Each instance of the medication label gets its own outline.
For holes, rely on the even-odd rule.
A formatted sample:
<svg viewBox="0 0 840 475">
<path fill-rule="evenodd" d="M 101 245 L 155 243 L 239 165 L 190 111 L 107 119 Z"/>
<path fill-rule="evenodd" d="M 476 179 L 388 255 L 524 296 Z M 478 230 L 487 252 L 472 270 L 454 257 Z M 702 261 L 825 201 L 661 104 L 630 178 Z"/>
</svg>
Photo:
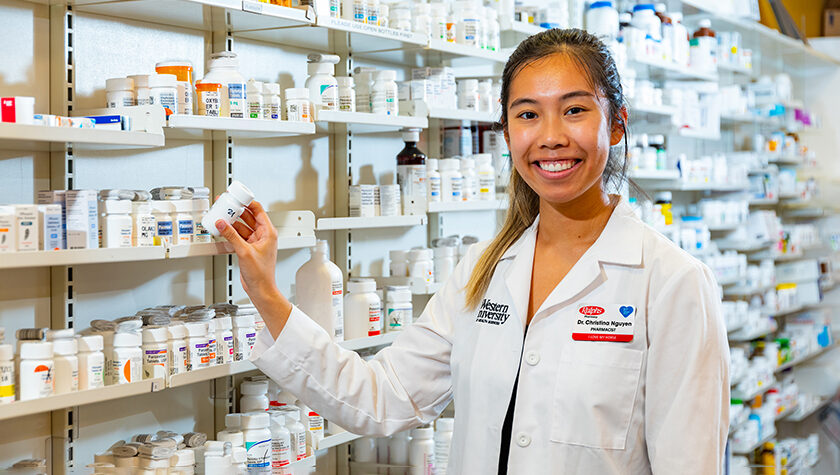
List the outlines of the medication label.
<svg viewBox="0 0 840 475">
<path fill-rule="evenodd" d="M 578 341 L 596 341 L 629 342 L 633 340 L 634 324 L 636 313 L 636 306 L 613 304 L 600 305 L 590 304 L 588 305 L 579 305 L 574 315 L 575 321 L 573 328 L 572 339 Z"/>
</svg>

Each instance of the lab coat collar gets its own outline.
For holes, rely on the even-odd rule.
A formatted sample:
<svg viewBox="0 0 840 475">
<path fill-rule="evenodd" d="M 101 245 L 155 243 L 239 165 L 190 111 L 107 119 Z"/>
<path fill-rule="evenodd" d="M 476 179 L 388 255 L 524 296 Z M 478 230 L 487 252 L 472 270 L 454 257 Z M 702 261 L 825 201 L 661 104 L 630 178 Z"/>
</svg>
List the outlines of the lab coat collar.
<svg viewBox="0 0 840 475">
<path fill-rule="evenodd" d="M 583 257 L 592 257 L 603 263 L 633 266 L 642 265 L 642 240 L 643 226 L 628 203 L 625 197 L 621 197 L 601 235 Z M 540 219 L 539 214 L 534 221 L 510 247 L 503 254 L 500 260 L 504 260 L 515 257 L 526 248 L 531 248 L 531 262 L 533 257 L 533 247 L 536 241 L 536 234 Z"/>
</svg>

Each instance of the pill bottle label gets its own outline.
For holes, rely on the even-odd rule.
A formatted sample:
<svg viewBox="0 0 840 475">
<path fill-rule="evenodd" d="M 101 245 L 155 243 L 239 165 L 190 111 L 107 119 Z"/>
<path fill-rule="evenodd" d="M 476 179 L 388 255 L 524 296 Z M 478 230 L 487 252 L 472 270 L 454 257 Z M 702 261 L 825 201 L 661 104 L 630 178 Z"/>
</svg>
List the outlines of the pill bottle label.
<svg viewBox="0 0 840 475">
<path fill-rule="evenodd" d="M 35 389 L 34 393 L 39 398 L 52 395 L 54 391 L 54 370 L 51 363 L 50 365 L 38 364 L 33 370 L 28 382 L 32 383 L 31 387 Z M 23 374 L 22 377 L 21 385 L 27 384 L 23 380 Z"/>
<path fill-rule="evenodd" d="M 395 88 L 387 88 L 385 91 L 385 106 L 386 114 L 391 115 L 397 115 L 398 111 L 397 104 L 397 92 Z"/>
<path fill-rule="evenodd" d="M 459 177 L 454 177 L 450 179 L 451 183 L 451 195 L 452 201 L 461 201 L 463 181 L 463 179 Z"/>
<path fill-rule="evenodd" d="M 162 378 L 166 376 L 166 366 L 168 358 L 167 349 L 155 349 L 153 350 L 144 350 L 144 358 L 143 365 L 144 379 L 157 378 Z"/>
<path fill-rule="evenodd" d="M 170 376 L 181 373 L 182 369 L 186 372 L 186 355 L 186 347 L 181 347 L 174 351 L 171 356 L 170 367 Z"/>
<path fill-rule="evenodd" d="M 365 9 L 366 6 L 364 0 L 360 1 L 356 0 L 353 2 L 354 20 L 357 22 L 364 23 L 367 17 Z"/>
<path fill-rule="evenodd" d="M 249 473 L 268 473 L 260 469 L 268 469 L 271 465 L 271 440 L 269 439 L 259 441 L 246 441 L 245 447 L 247 452 L 247 466 L 249 470 Z"/>
<path fill-rule="evenodd" d="M 245 118 L 246 102 L 246 85 L 243 83 L 230 83 L 228 86 L 230 117 L 235 118 Z"/>
<path fill-rule="evenodd" d="M 248 347 L 249 354 L 250 356 L 250 352 L 253 348 L 256 342 L 256 332 L 252 333 L 247 333 L 246 335 L 246 339 Z"/>
<path fill-rule="evenodd" d="M 214 337 L 213 339 L 209 339 L 208 344 L 208 364 L 211 362 L 215 363 L 217 355 L 217 341 Z"/>
<path fill-rule="evenodd" d="M 92 389 L 102 387 L 104 386 L 104 369 L 103 365 L 97 364 L 89 366 L 88 371 L 88 382 L 87 380 L 88 387 L 82 389 Z"/>
<path fill-rule="evenodd" d="M 495 178 L 492 173 L 480 173 L 478 179 L 479 177 L 479 189 L 478 193 L 481 195 L 486 195 L 495 194 Z"/>
<path fill-rule="evenodd" d="M 14 364 L 10 361 L 0 363 L 0 404 L 14 402 L 15 398 L 15 388 L 14 383 L 15 379 L 14 374 Z"/>
<path fill-rule="evenodd" d="M 343 314 L 343 285 L 341 281 L 332 283 L 332 306 L 334 318 L 334 338 L 338 341 L 343 341 L 344 330 L 343 325 L 344 321 Z"/>
<path fill-rule="evenodd" d="M 156 221 L 154 217 L 146 215 L 148 216 L 142 216 L 138 218 L 138 232 L 133 236 L 136 241 L 134 245 L 137 247 L 146 247 L 153 246 L 154 242 L 156 227 Z"/>
<path fill-rule="evenodd" d="M 441 191 L 441 177 L 429 177 L 429 193 L 432 201 L 440 201 Z"/>
<path fill-rule="evenodd" d="M 324 107 L 328 109 L 335 110 L 337 106 L 337 88 L 335 85 L 325 84 L 321 84 L 320 87 L 320 92 L 321 102 Z"/>
<path fill-rule="evenodd" d="M 297 103 L 287 103 L 287 120 L 291 121 L 308 122 L 310 121 L 309 106 L 308 102 L 301 102 Z"/>
<path fill-rule="evenodd" d="M 392 306 L 387 308 L 387 319 L 388 331 L 398 331 L 403 329 L 411 320 L 412 305 L 405 303 L 396 303 Z"/>
<path fill-rule="evenodd" d="M 271 443 L 272 453 L 272 461 L 271 463 L 272 469 L 277 469 L 289 465 L 291 462 L 291 447 L 287 439 L 283 438 L 278 438 L 276 439 L 272 439 Z M 282 473 L 279 470 L 277 473 Z"/>
<path fill-rule="evenodd" d="M 194 233 L 194 221 L 190 219 L 191 220 L 178 220 L 178 243 L 180 244 L 191 243 L 191 238 Z"/>
<path fill-rule="evenodd" d="M 297 439 L 297 455 L 296 459 L 300 460 L 306 457 L 307 453 L 306 444 L 306 434 L 305 430 L 291 436 Z"/>
<path fill-rule="evenodd" d="M 141 363 L 133 358 L 128 358 L 124 359 L 112 360 L 112 372 L 113 384 L 124 384 L 129 383 L 135 380 L 134 376 L 135 376 L 134 372 L 138 370 L 137 367 Z"/>
<path fill-rule="evenodd" d="M 187 370 L 189 371 L 207 367 L 209 364 L 209 360 L 208 343 L 198 343 L 200 344 L 190 345 L 189 356 L 187 363 Z"/>
<path fill-rule="evenodd" d="M 262 114 L 262 118 L 267 119 L 276 120 L 280 120 L 280 111 L 279 104 L 275 103 L 270 103 L 263 106 Z"/>
<path fill-rule="evenodd" d="M 156 230 L 156 234 L 154 240 L 154 245 L 159 246 L 163 245 L 167 243 L 171 242 L 171 239 L 173 231 L 173 224 L 171 220 L 157 220 Z"/>
<path fill-rule="evenodd" d="M 229 363 L 233 361 L 234 355 L 234 345 L 233 336 L 226 336 L 220 343 L 217 349 L 217 364 L 225 364 Z"/>
<path fill-rule="evenodd" d="M 249 118 L 256 119 L 261 118 L 263 106 L 259 101 L 248 101 L 248 113 Z"/>
<path fill-rule="evenodd" d="M 314 411 L 311 411 L 308 413 L 309 429 L 310 432 L 317 432 L 323 430 L 324 426 L 324 418 Z"/>
<path fill-rule="evenodd" d="M 369 321 L 368 328 L 368 336 L 375 336 L 381 334 L 381 305 L 377 302 L 369 305 L 368 317 Z"/>
<path fill-rule="evenodd" d="M 464 44 L 473 45 L 478 45 L 478 38 L 477 34 L 478 30 L 478 21 L 475 19 L 463 19 L 464 37 Z"/>
<path fill-rule="evenodd" d="M 219 117 L 220 113 L 220 91 L 201 91 L 199 99 L 199 113 L 205 116 L 214 117 Z"/>
<path fill-rule="evenodd" d="M 176 98 L 177 94 L 175 89 L 166 89 L 155 90 L 150 96 L 150 104 L 163 106 L 166 110 L 166 114 L 169 115 L 178 110 L 177 105 L 177 100 Z"/>
<path fill-rule="evenodd" d="M 354 101 L 355 97 L 351 94 L 352 95 L 339 95 L 339 102 L 338 106 L 340 111 L 350 112 L 354 112 L 355 106 Z"/>
</svg>

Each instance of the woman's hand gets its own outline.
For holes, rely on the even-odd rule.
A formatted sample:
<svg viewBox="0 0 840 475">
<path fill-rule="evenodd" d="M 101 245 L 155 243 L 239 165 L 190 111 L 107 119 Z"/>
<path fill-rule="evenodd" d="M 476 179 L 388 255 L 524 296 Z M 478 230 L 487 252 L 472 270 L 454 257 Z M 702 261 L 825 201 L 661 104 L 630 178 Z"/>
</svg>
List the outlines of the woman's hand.
<svg viewBox="0 0 840 475">
<path fill-rule="evenodd" d="M 219 219 L 215 224 L 221 235 L 230 242 L 238 258 L 240 277 L 243 288 L 260 313 L 275 338 L 279 335 L 291 311 L 291 303 L 276 289 L 275 270 L 277 255 L 277 231 L 260 203 L 254 200 L 243 212 L 240 217 L 242 221 L 237 221 L 232 226 Z"/>
</svg>

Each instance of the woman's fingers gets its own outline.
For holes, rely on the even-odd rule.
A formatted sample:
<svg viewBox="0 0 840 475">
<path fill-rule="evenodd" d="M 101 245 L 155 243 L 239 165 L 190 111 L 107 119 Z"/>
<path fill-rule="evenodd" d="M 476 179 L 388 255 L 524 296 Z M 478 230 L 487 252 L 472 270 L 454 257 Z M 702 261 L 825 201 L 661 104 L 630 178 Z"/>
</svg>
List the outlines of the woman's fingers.
<svg viewBox="0 0 840 475">
<path fill-rule="evenodd" d="M 256 223 L 260 225 L 273 226 L 268 215 L 261 204 L 255 200 L 250 203 L 247 207 L 247 211 L 250 211 L 256 221 Z"/>
<path fill-rule="evenodd" d="M 239 217 L 244 221 L 246 225 L 254 231 L 257 227 L 256 219 L 252 213 L 248 208 L 245 208 L 243 212 Z"/>
<path fill-rule="evenodd" d="M 232 226 L 228 225 L 225 221 L 220 219 L 216 221 L 215 225 L 220 233 L 227 241 L 231 243 L 234 248 L 234 251 L 238 254 L 246 249 L 247 243 L 239 233 Z"/>
<path fill-rule="evenodd" d="M 243 223 L 238 221 L 233 223 L 233 227 L 244 240 L 247 241 L 253 233 L 253 230 L 247 226 Z"/>
</svg>

